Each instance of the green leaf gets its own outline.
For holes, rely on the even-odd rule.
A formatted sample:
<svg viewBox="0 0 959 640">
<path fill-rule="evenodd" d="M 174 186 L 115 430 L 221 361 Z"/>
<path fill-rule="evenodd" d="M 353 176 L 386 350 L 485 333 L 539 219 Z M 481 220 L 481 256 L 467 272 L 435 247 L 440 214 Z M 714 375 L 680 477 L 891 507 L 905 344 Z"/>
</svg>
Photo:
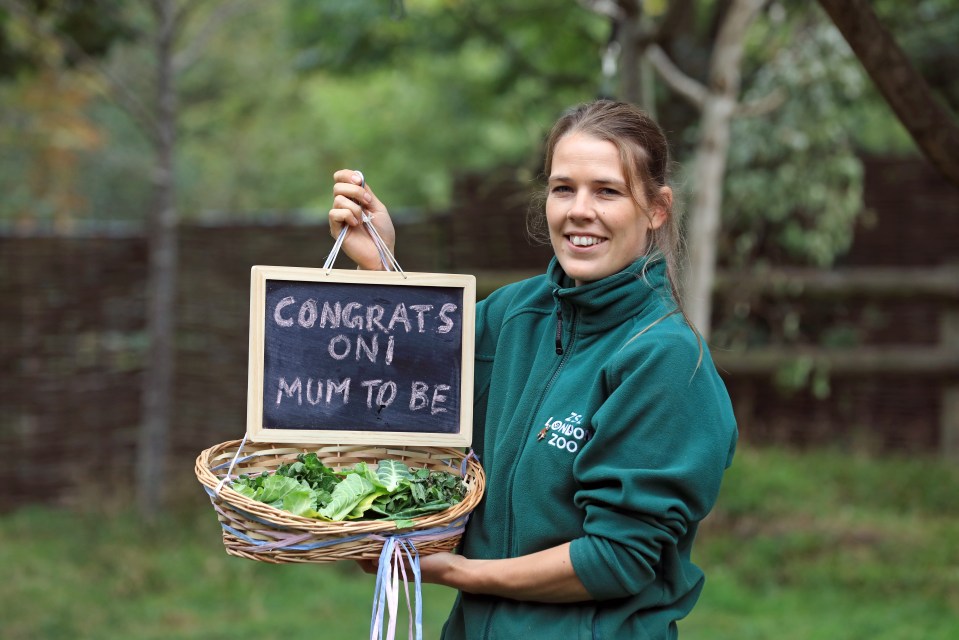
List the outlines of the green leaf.
<svg viewBox="0 0 959 640">
<path fill-rule="evenodd" d="M 445 510 L 452 506 L 450 502 L 435 501 L 422 505 L 420 505 L 392 514 L 389 519 L 402 519 L 413 518 Z"/>
<path fill-rule="evenodd" d="M 395 519 L 396 529 L 404 529 L 411 528 L 415 526 L 415 521 L 411 519 Z"/>
<path fill-rule="evenodd" d="M 376 471 L 376 475 L 380 485 L 384 487 L 388 492 L 393 492 L 403 483 L 408 482 L 412 479 L 412 475 L 408 466 L 402 462 L 395 460 L 384 460 L 379 463 Z"/>
<path fill-rule="evenodd" d="M 355 519 L 362 518 L 371 507 L 375 500 L 384 495 L 386 495 L 386 491 L 383 489 L 378 489 L 361 500 L 357 505 L 344 519 Z"/>
<path fill-rule="evenodd" d="M 419 503 L 423 503 L 427 502 L 427 491 L 423 484 L 417 483 L 410 485 L 411 492 L 415 502 Z"/>
<path fill-rule="evenodd" d="M 293 490 L 284 495 L 281 508 L 296 515 L 306 515 L 310 512 L 314 512 L 317 506 L 316 493 L 305 482 L 301 482 L 298 490 Z"/>
<path fill-rule="evenodd" d="M 332 500 L 327 506 L 319 510 L 319 513 L 333 521 L 340 521 L 346 518 L 350 513 L 364 498 L 375 490 L 374 484 L 360 474 L 353 473 L 348 475 L 336 487 L 332 493 Z"/>
<path fill-rule="evenodd" d="M 231 485 L 232 489 L 245 496 L 252 499 L 256 499 L 257 488 L 254 484 L 254 480 L 245 475 L 235 479 Z"/>
<path fill-rule="evenodd" d="M 264 479 L 262 489 L 256 497 L 259 500 L 282 508 L 281 504 L 286 495 L 291 492 L 299 490 L 301 486 L 298 481 L 290 477 L 274 475 L 269 475 Z"/>
</svg>

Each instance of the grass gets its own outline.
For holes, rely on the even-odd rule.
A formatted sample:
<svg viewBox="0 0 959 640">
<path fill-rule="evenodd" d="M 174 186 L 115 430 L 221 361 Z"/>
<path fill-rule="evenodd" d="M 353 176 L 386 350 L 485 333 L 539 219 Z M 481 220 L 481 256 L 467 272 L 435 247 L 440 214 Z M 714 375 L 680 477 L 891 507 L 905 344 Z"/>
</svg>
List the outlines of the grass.
<svg viewBox="0 0 959 640">
<path fill-rule="evenodd" d="M 955 466 L 933 458 L 879 460 L 836 452 L 797 454 L 783 451 L 743 449 L 726 479 L 718 508 L 704 524 L 697 540 L 696 559 L 707 571 L 707 585 L 699 605 L 681 627 L 685 638 L 717 638 L 799 640 L 853 640 L 946 639 L 959 637 L 959 471 Z"/>
<path fill-rule="evenodd" d="M 355 564 L 346 562 L 326 565 L 269 565 L 226 556 L 219 538 L 219 527 L 211 510 L 192 509 L 166 518 L 150 529 L 129 513 L 79 515 L 39 508 L 23 510 L 0 521 L 0 566 L 6 568 L 0 586 L 0 636 L 6 640 L 50 638 L 89 639 L 129 638 L 166 640 L 171 638 L 256 639 L 316 637 L 359 638 L 368 636 L 375 577 L 362 573 Z M 435 638 L 456 593 L 451 590 L 427 584 L 424 588 L 424 636 Z"/>
<path fill-rule="evenodd" d="M 694 556 L 707 572 L 707 585 L 697 609 L 680 626 L 682 639 L 878 640 L 959 638 L 959 469 L 935 458 L 877 459 L 834 452 L 800 453 L 742 448 L 727 477 L 717 509 L 701 527 Z M 198 498 L 186 502 L 151 528 L 137 520 L 131 510 L 105 508 L 84 514 L 36 506 L 0 517 L 0 637 L 8 640 L 53 638 L 86 639 L 135 638 L 281 639 L 319 636 L 350 638 L 367 637 L 374 580 L 351 563 L 295 566 L 263 564 L 227 557 L 219 541 L 219 528 L 208 505 Z M 424 589 L 424 638 L 435 638 L 456 593 L 428 584 Z M 405 621 L 398 636 L 405 637 Z"/>
</svg>

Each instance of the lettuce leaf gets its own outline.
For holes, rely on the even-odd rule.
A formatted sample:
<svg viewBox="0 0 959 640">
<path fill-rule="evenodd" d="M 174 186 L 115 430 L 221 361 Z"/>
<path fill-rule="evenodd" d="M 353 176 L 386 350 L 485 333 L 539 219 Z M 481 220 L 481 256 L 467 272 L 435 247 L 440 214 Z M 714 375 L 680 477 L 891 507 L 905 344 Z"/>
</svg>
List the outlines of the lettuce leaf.
<svg viewBox="0 0 959 640">
<path fill-rule="evenodd" d="M 426 468 L 411 469 L 406 463 L 396 460 L 381 460 L 375 466 L 362 462 L 338 472 L 322 463 L 315 453 L 299 454 L 295 462 L 282 465 L 273 473 L 254 476 L 242 475 L 232 483 L 232 488 L 243 495 L 298 515 L 334 521 L 349 519 L 391 519 L 403 524 L 402 528 L 408 528 L 413 518 L 444 509 L 461 501 L 466 496 L 466 487 L 461 477 L 442 471 L 432 471 Z"/>
<path fill-rule="evenodd" d="M 408 466 L 402 462 L 395 460 L 384 460 L 379 462 L 376 471 L 376 476 L 381 486 L 385 488 L 387 492 L 393 492 L 403 484 L 409 482 L 413 476 Z"/>
<path fill-rule="evenodd" d="M 315 513 L 317 506 L 317 496 L 315 491 L 305 482 L 301 482 L 300 487 L 296 490 L 292 490 L 284 495 L 281 508 L 296 515 L 309 517 L 311 513 Z"/>
<path fill-rule="evenodd" d="M 355 519 L 362 518 L 371 507 L 376 499 L 388 494 L 385 489 L 376 489 L 374 492 L 368 495 L 360 501 L 357 505 L 344 519 Z"/>
<path fill-rule="evenodd" d="M 373 483 L 365 477 L 359 474 L 354 473 L 346 476 L 336 487 L 332 493 L 332 499 L 329 504 L 317 511 L 322 515 L 334 521 L 343 521 L 357 505 L 367 496 L 375 491 Z"/>
</svg>

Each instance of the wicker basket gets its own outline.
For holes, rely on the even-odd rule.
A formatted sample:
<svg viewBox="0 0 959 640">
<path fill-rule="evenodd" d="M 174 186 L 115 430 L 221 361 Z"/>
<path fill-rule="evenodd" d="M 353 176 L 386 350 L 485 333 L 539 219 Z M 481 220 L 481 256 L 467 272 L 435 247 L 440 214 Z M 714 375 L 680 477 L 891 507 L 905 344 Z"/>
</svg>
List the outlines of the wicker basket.
<svg viewBox="0 0 959 640">
<path fill-rule="evenodd" d="M 444 511 L 416 518 L 413 528 L 398 529 L 394 521 L 356 520 L 340 522 L 328 522 L 294 515 L 246 497 L 233 490 L 223 479 L 241 444 L 240 439 L 222 443 L 203 451 L 196 460 L 195 473 L 209 494 L 223 529 L 223 540 L 228 554 L 268 563 L 321 563 L 347 559 L 378 559 L 387 536 L 409 538 L 420 555 L 452 550 L 458 544 L 467 519 L 482 497 L 485 486 L 485 473 L 475 457 L 453 448 L 405 446 L 333 445 L 301 445 L 258 443 L 245 443 L 232 471 L 231 478 L 247 473 L 271 472 L 284 463 L 294 462 L 299 453 L 315 452 L 324 464 L 338 470 L 360 462 L 374 463 L 384 459 L 400 459 L 411 467 L 460 473 L 464 465 L 468 491 L 463 501 Z"/>
</svg>

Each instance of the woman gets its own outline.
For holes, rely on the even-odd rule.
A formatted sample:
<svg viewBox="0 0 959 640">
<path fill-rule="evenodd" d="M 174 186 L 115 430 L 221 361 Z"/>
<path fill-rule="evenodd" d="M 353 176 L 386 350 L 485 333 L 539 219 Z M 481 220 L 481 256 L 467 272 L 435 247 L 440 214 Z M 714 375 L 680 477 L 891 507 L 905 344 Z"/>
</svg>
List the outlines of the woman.
<svg viewBox="0 0 959 640">
<path fill-rule="evenodd" d="M 422 558 L 423 579 L 460 590 L 443 638 L 560 638 L 661 639 L 677 637 L 676 621 L 690 612 L 703 586 L 703 573 L 689 558 L 697 527 L 715 503 L 723 473 L 732 460 L 737 432 L 728 395 L 698 334 L 689 326 L 675 290 L 678 225 L 668 182 L 668 143 L 659 127 L 643 112 L 627 104 L 601 100 L 570 110 L 555 124 L 547 139 L 544 169 L 547 180 L 545 219 L 555 256 L 544 275 L 504 287 L 477 305 L 474 447 L 489 478 L 486 495 L 473 514 L 459 554 L 440 553 Z M 386 209 L 354 171 L 335 173 L 334 204 L 329 214 L 331 233 L 359 224 L 362 204 L 392 250 L 395 234 Z M 366 234 L 350 233 L 343 248 L 361 269 L 380 269 L 379 256 Z"/>
</svg>

